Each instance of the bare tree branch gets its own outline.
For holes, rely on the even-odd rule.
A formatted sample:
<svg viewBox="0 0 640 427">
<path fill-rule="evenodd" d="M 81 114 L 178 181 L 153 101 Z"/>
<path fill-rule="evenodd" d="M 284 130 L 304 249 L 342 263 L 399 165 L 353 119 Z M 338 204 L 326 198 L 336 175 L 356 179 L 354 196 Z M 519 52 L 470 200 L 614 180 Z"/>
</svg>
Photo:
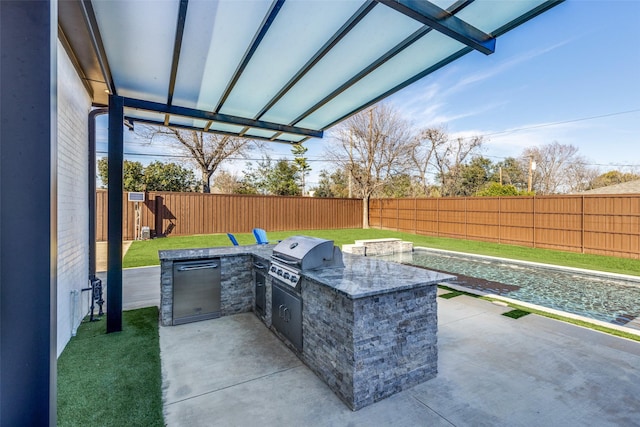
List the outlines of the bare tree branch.
<svg viewBox="0 0 640 427">
<path fill-rule="evenodd" d="M 211 177 L 218 169 L 221 163 L 233 156 L 243 157 L 251 150 L 262 146 L 261 142 L 245 138 L 226 135 L 167 127 L 158 127 L 144 126 L 139 133 L 150 139 L 159 136 L 176 143 L 187 157 L 189 162 L 195 166 L 201 173 L 202 191 L 206 193 L 210 192 L 210 183 Z"/>
<path fill-rule="evenodd" d="M 354 115 L 336 127 L 334 137 L 338 143 L 328 149 L 326 153 L 328 159 L 348 172 L 354 182 L 356 193 L 363 198 L 363 227 L 368 228 L 368 201 L 372 194 L 384 185 L 386 178 L 404 172 L 410 167 L 410 159 L 411 147 L 414 139 L 409 125 L 397 112 L 387 105 L 380 104 L 372 108 Z"/>
</svg>

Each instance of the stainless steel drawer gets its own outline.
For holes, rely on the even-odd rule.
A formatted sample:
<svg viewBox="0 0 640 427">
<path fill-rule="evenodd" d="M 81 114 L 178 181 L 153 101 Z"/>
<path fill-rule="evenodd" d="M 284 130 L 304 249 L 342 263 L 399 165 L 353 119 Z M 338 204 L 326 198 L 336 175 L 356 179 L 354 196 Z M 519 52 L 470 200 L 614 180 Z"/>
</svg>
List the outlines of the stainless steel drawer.
<svg viewBox="0 0 640 427">
<path fill-rule="evenodd" d="M 219 317 L 221 308 L 221 287 L 220 258 L 215 259 L 181 262 L 174 263 L 173 270 L 173 325 Z"/>
</svg>

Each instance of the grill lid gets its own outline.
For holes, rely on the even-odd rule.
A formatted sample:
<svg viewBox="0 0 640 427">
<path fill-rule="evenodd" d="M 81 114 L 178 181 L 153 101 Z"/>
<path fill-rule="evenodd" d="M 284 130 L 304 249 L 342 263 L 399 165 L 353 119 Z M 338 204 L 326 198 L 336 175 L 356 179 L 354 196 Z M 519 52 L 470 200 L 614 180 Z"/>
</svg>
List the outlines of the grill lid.
<svg viewBox="0 0 640 427">
<path fill-rule="evenodd" d="M 301 270 L 308 270 L 326 266 L 343 266 L 342 259 L 339 248 L 334 247 L 334 241 L 308 236 L 293 236 L 279 242 L 274 248 L 273 253 L 273 259 Z"/>
</svg>

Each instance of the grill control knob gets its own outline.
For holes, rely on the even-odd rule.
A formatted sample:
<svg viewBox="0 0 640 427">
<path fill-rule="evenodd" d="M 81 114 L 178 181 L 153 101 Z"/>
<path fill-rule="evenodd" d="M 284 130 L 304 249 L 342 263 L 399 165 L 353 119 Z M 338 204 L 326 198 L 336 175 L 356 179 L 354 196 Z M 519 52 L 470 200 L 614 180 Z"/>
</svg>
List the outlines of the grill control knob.
<svg viewBox="0 0 640 427">
<path fill-rule="evenodd" d="M 298 277 L 294 275 L 291 275 L 290 280 L 294 285 L 298 280 Z"/>
<path fill-rule="evenodd" d="M 283 271 L 282 269 L 278 269 L 277 274 L 278 276 L 282 276 L 283 275 Z"/>
<path fill-rule="evenodd" d="M 285 278 L 283 279 L 288 279 L 290 278 L 290 274 L 287 272 L 285 272 L 283 276 Z"/>
</svg>

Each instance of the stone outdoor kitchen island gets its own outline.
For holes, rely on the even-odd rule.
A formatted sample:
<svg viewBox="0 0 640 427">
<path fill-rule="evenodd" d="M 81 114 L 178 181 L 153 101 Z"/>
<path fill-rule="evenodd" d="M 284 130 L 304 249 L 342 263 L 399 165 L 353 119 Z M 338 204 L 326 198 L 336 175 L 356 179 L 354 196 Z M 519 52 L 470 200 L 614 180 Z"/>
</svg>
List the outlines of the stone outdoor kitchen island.
<svg viewBox="0 0 640 427">
<path fill-rule="evenodd" d="M 162 267 L 161 290 L 161 321 L 164 326 L 172 325 L 172 272 L 174 262 L 209 259 L 219 260 L 222 271 L 222 304 L 219 315 L 224 315 L 253 310 L 265 325 L 269 328 L 354 411 L 437 376 L 437 284 L 455 278 L 449 275 L 363 256 L 344 254 L 344 266 L 302 271 L 298 288 L 302 303 L 302 347 L 298 348 L 290 343 L 272 324 L 272 297 L 275 280 L 266 275 L 266 307 L 263 311 L 256 308 L 256 265 L 269 264 L 269 246 L 248 246 L 166 251 L 159 251 Z"/>
</svg>

